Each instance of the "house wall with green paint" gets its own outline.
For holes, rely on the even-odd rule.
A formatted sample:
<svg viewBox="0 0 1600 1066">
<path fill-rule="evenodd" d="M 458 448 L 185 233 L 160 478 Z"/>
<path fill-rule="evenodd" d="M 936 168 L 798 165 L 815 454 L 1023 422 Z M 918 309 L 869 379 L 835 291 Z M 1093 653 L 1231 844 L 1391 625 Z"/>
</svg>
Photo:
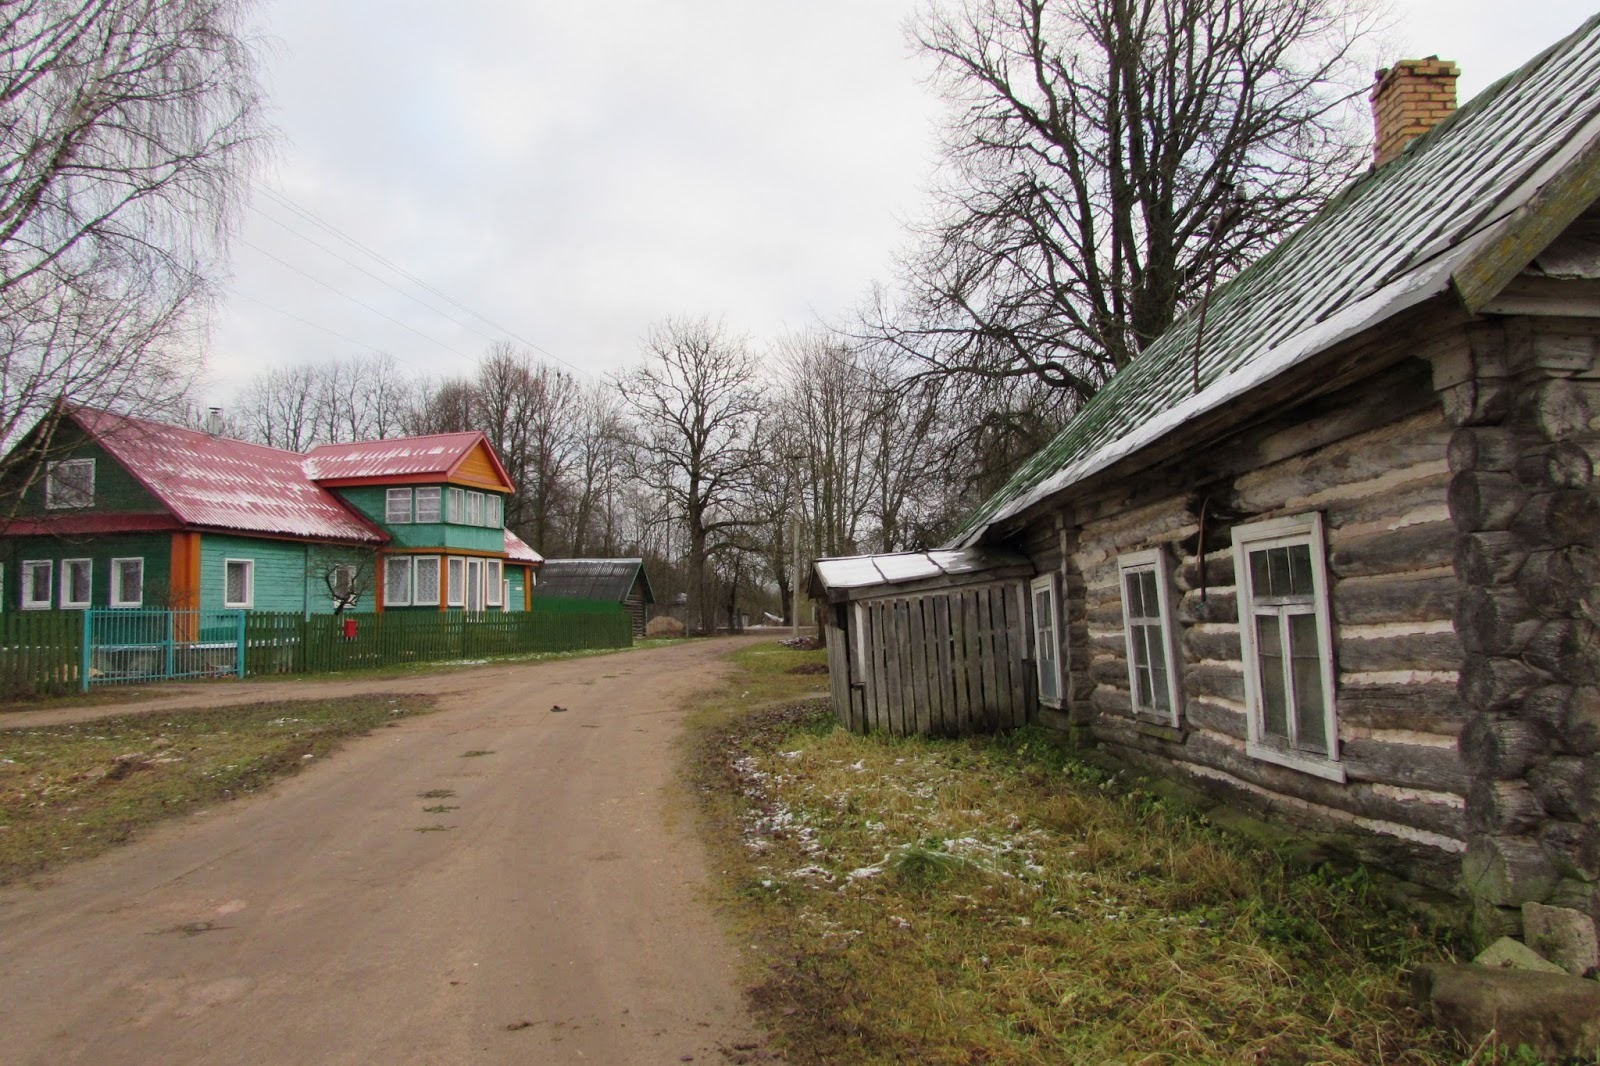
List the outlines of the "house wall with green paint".
<svg viewBox="0 0 1600 1066">
<path fill-rule="evenodd" d="M 5 611 L 22 610 L 22 563 L 29 561 L 48 561 L 52 566 L 51 607 L 61 606 L 62 560 L 91 559 L 91 607 L 102 608 L 111 606 L 111 563 L 112 559 L 139 558 L 143 560 L 142 607 L 161 608 L 169 606 L 171 539 L 169 534 L 106 534 L 83 540 L 36 536 L 6 538 L 0 552 L 1 596 Z"/>
<path fill-rule="evenodd" d="M 166 508 L 110 455 L 69 422 L 63 422 L 57 431 L 57 448 L 52 448 L 52 461 L 90 459 L 95 462 L 93 505 L 87 508 L 47 509 L 44 471 L 22 496 L 18 505 L 17 515 L 105 513 L 166 514 Z"/>
<path fill-rule="evenodd" d="M 320 572 L 327 564 L 341 562 L 340 549 L 318 545 L 259 538 L 207 534 L 202 537 L 201 558 L 201 609 L 223 609 L 225 604 L 225 568 L 227 560 L 250 560 L 253 564 L 253 596 L 250 610 L 309 613 L 330 613 L 336 608 Z M 372 567 L 370 555 L 363 549 L 348 549 L 351 565 L 365 564 L 369 575 Z M 372 610 L 371 577 L 366 578 L 367 589 L 352 609 Z M 319 553 L 335 553 L 323 559 Z"/>
<path fill-rule="evenodd" d="M 507 567 L 505 571 L 506 577 L 509 587 L 509 591 L 505 608 L 506 612 L 516 612 L 524 610 L 525 600 L 525 569 L 521 567 Z"/>
<path fill-rule="evenodd" d="M 504 535 L 501 527 L 477 526 L 453 522 L 423 523 L 388 523 L 386 514 L 387 486 L 358 486 L 331 490 L 391 536 L 393 548 L 436 548 L 499 553 L 504 551 Z M 448 486 L 440 485 L 441 490 L 448 491 Z"/>
</svg>

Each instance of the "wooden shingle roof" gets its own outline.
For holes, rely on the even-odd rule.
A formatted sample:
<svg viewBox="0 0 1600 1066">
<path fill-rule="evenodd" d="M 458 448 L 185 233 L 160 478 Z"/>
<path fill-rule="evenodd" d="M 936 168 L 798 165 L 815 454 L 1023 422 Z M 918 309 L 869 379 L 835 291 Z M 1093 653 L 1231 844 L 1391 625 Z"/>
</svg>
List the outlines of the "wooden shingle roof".
<svg viewBox="0 0 1600 1066">
<path fill-rule="evenodd" d="M 993 526 L 1151 444 L 1197 416 L 1221 406 L 1330 347 L 1452 289 L 1468 310 L 1478 311 L 1600 195 L 1600 15 L 1571 35 L 1482 93 L 1388 164 L 1361 177 L 1277 248 L 1212 294 L 1197 359 L 1195 314 L 1178 322 L 1114 377 L 1050 443 L 1021 466 L 1007 483 L 969 518 L 950 546 L 973 545 Z"/>
</svg>

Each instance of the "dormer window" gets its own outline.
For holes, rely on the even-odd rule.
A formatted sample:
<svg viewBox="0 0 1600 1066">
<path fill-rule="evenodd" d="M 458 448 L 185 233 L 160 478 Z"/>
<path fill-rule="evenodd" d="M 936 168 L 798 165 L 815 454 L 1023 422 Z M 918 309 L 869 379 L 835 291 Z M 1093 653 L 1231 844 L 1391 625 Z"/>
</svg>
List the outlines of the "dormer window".
<svg viewBox="0 0 1600 1066">
<path fill-rule="evenodd" d="M 95 461 L 91 459 L 76 459 L 49 462 L 46 467 L 45 488 L 45 501 L 47 509 L 83 509 L 93 506 L 95 471 Z"/>
<path fill-rule="evenodd" d="M 387 524 L 408 524 L 412 522 L 412 488 L 391 488 L 387 490 L 385 515 Z"/>
<path fill-rule="evenodd" d="M 414 500 L 415 511 L 414 518 L 416 523 L 436 523 L 442 520 L 441 506 L 441 489 L 437 487 L 423 487 L 415 489 Z"/>
</svg>

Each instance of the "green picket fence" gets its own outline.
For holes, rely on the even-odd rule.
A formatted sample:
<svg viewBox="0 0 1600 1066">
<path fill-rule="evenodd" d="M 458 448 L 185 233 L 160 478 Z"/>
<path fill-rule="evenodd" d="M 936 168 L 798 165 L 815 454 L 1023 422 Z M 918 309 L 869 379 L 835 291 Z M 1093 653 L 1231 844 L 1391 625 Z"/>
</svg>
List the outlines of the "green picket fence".
<svg viewBox="0 0 1600 1066">
<path fill-rule="evenodd" d="M 401 611 L 312 615 L 244 611 L 244 675 L 303 674 L 417 663 L 484 659 L 504 655 L 629 647 L 632 643 L 631 618 L 618 604 L 598 601 L 555 600 L 535 603 L 532 612 L 467 614 L 461 611 Z M 81 688 L 86 613 L 82 611 L 0 613 L 0 696 L 66 692 Z M 93 680 L 166 680 L 180 675 L 144 674 L 112 678 L 102 670 Z M 107 634 L 91 635 L 91 659 L 98 663 L 95 647 Z M 126 652 L 125 634 L 117 648 Z"/>
<path fill-rule="evenodd" d="M 83 615 L 81 611 L 33 611 L 0 613 L 0 695 L 58 694 L 77 690 L 81 685 Z"/>
</svg>

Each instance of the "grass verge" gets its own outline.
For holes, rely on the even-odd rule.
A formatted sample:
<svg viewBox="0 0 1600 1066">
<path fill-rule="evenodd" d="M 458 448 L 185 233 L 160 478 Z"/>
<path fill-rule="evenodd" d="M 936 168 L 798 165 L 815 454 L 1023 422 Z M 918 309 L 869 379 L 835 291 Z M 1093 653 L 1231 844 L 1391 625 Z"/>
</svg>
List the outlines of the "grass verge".
<svg viewBox="0 0 1600 1066">
<path fill-rule="evenodd" d="M 854 736 L 835 728 L 825 699 L 750 707 L 756 694 L 798 689 L 785 668 L 818 658 L 766 647 L 741 650 L 729 685 L 694 719 L 691 764 L 734 921 L 762 955 L 752 997 L 785 1054 L 794 1063 L 1458 1063 L 1444 1035 L 1423 1024 L 1400 980 L 1405 967 L 1448 955 L 1439 938 L 1385 905 L 1361 875 L 1306 874 L 1205 824 L 1199 817 L 1077 760 L 1035 732 L 949 742 Z"/>
<path fill-rule="evenodd" d="M 315 701 L 292 701 L 169 713 L 132 714 L 58 726 L 0 730 L 0 883 L 102 852 L 156 821 L 253 792 L 335 750 L 347 738 L 432 708 L 431 697 L 387 694 Z"/>
</svg>

